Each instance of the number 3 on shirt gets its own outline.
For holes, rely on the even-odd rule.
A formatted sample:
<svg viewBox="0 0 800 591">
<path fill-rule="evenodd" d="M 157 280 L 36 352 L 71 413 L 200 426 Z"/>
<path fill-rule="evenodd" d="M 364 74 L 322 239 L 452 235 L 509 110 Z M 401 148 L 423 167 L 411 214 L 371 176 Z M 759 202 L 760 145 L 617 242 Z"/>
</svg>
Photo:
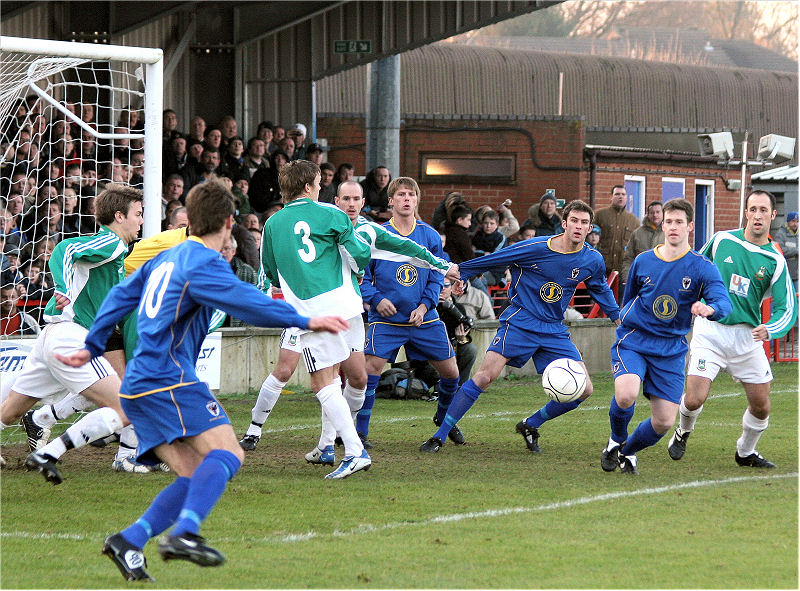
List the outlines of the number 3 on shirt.
<svg viewBox="0 0 800 591">
<path fill-rule="evenodd" d="M 301 259 L 302 260 L 307 263 L 314 261 L 316 254 L 316 249 L 310 238 L 311 232 L 310 227 L 306 221 L 298 221 L 294 227 L 294 233 L 300 236 L 304 248 L 298 249 L 298 253 Z"/>
</svg>

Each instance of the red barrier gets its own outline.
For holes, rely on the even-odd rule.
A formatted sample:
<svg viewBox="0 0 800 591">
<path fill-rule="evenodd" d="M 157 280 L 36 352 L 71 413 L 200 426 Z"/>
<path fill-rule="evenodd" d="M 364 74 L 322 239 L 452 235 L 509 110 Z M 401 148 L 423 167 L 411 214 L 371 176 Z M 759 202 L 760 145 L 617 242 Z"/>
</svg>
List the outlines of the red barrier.
<svg viewBox="0 0 800 591">
<path fill-rule="evenodd" d="M 797 330 L 797 326 L 794 326 L 787 334 L 780 338 L 769 341 L 765 341 L 763 345 L 768 358 L 775 362 L 798 362 L 799 358 L 798 353 Z M 762 322 L 768 322 L 770 315 L 772 298 L 768 298 L 762 304 Z"/>
</svg>

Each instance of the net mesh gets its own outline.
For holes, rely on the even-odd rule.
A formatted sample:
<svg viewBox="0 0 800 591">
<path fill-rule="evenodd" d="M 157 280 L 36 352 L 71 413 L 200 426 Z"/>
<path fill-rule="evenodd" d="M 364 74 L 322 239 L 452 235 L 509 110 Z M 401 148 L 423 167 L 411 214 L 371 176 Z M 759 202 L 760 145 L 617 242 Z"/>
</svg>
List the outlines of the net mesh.
<svg viewBox="0 0 800 591">
<path fill-rule="evenodd" d="M 114 182 L 142 188 L 144 155 L 144 67 L 140 63 L 100 61 L 75 58 L 2 52 L 0 56 L 0 228 L 1 260 L 4 286 L 13 283 L 20 298 L 18 307 L 40 323 L 43 306 L 52 294 L 53 283 L 47 272 L 47 262 L 54 246 L 66 237 L 95 233 L 94 200 L 107 183 Z"/>
</svg>

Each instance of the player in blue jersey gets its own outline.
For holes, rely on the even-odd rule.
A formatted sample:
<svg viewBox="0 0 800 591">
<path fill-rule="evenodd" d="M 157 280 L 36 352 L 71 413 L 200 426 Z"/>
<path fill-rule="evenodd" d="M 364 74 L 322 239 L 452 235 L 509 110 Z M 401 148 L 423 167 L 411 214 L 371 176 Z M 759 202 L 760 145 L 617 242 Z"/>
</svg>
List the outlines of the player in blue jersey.
<svg viewBox="0 0 800 591">
<path fill-rule="evenodd" d="M 609 411 L 611 434 L 607 447 L 602 451 L 601 464 L 604 471 L 614 471 L 618 465 L 623 473 L 638 474 L 636 452 L 655 445 L 674 424 L 685 381 L 684 365 L 688 346 L 685 336 L 690 331 L 693 315 L 717 320 L 727 315 L 732 308 L 718 269 L 708 259 L 689 248 L 689 234 L 694 229 L 692 205 L 684 199 L 673 199 L 664 204 L 662 225 L 666 242 L 636 257 L 630 269 L 624 293 L 620 325 L 617 330 L 617 339 L 610 349 L 615 389 Z M 639 424 L 628 438 L 628 425 L 632 417 L 640 386 L 650 402 L 652 416 Z"/>
<path fill-rule="evenodd" d="M 436 307 L 443 284 L 443 275 L 430 269 L 424 269 L 405 262 L 386 260 L 372 260 L 366 271 L 361 288 L 363 301 L 370 306 L 368 316 L 369 324 L 364 351 L 366 357 L 367 383 L 364 403 L 356 418 L 356 430 L 365 440 L 368 436 L 369 424 L 375 399 L 375 390 L 386 362 L 395 360 L 399 348 L 403 345 L 407 359 L 428 361 L 440 374 L 437 409 L 433 419 L 435 424 L 440 425 L 444 419 L 446 410 L 458 387 L 459 374 L 454 352 L 447 334 L 446 326 L 439 318 Z M 397 177 L 387 188 L 393 216 L 384 225 L 388 230 L 410 239 L 439 257 L 444 256 L 439 233 L 426 223 L 415 218 L 420 191 L 415 179 L 407 177 Z M 454 422 L 446 433 L 455 444 L 464 444 L 464 437 Z"/>
<path fill-rule="evenodd" d="M 521 367 L 531 358 L 540 374 L 551 361 L 560 358 L 570 358 L 583 364 L 580 353 L 570 339 L 568 330 L 562 321 L 564 313 L 579 283 L 583 282 L 610 320 L 619 323 L 619 307 L 604 278 L 605 265 L 601 254 L 584 243 L 592 228 L 593 210 L 581 200 L 574 200 L 564 208 L 561 234 L 528 239 L 496 252 L 460 264 L 462 281 L 497 266 L 510 265 L 509 304 L 500 317 L 500 327 L 475 375 L 463 384 L 450 404 L 440 429 L 420 447 L 423 452 L 438 452 L 450 427 L 458 422 L 477 400 L 480 394 L 498 377 L 505 366 Z M 522 435 L 529 451 L 540 454 L 538 429 L 545 422 L 572 410 L 592 394 L 593 386 L 588 377 L 584 393 L 578 401 L 567 403 L 550 402 L 516 426 L 516 431 Z"/>
<path fill-rule="evenodd" d="M 142 550 L 148 540 L 175 524 L 167 537 L 158 549 L 163 559 L 184 559 L 202 566 L 218 566 L 225 558 L 198 535 L 199 527 L 240 467 L 244 456 L 226 413 L 206 385 L 197 378 L 194 365 L 215 307 L 256 326 L 290 326 L 335 332 L 348 327 L 342 317 L 301 317 L 290 304 L 268 298 L 255 287 L 238 280 L 220 254 L 220 249 L 229 236 L 235 212 L 232 195 L 219 182 L 210 181 L 194 187 L 187 197 L 187 211 L 194 234 L 185 242 L 153 258 L 108 294 L 80 351 L 58 360 L 77 367 L 101 355 L 106 341 L 114 326 L 130 311 L 137 308 L 139 341 L 120 388 L 121 406 L 135 426 L 139 439 L 138 460 L 147 463 L 165 461 L 178 478 L 158 495 L 144 514 L 132 526 L 107 538 L 102 552 L 109 556 L 128 580 L 149 580 Z"/>
</svg>

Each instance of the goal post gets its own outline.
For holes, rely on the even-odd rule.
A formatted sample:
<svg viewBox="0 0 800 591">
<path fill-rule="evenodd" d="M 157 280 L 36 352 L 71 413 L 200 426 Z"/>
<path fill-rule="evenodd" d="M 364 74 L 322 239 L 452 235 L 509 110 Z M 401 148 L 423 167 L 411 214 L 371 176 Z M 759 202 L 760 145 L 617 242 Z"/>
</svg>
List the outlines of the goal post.
<svg viewBox="0 0 800 591">
<path fill-rule="evenodd" d="M 26 127 L 33 127 L 30 121 L 14 122 L 19 101 L 34 94 L 41 102 L 38 115 L 47 110 L 49 116 L 42 124 L 44 129 L 58 119 L 63 119 L 67 126 L 94 137 L 98 144 L 109 141 L 112 164 L 115 157 L 114 150 L 118 141 L 143 141 L 143 171 L 144 213 L 143 236 L 150 236 L 161 230 L 163 70 L 163 53 L 161 49 L 69 42 L 0 36 L 0 119 L 4 132 L 3 139 L 11 145 L 11 150 L 0 153 L 0 164 L 10 164 L 3 161 L 10 151 L 15 151 L 15 163 L 20 161 L 16 149 L 25 136 L 36 140 L 35 133 L 12 135 L 8 130 L 17 132 Z M 102 111 L 105 119 L 91 124 L 68 108 L 66 96 L 76 93 L 93 93 L 97 103 L 92 105 L 95 112 Z M 135 109 L 143 111 L 144 129 L 121 129 L 116 125 L 126 109 Z M 96 63 L 110 64 L 98 77 Z M 65 74 L 69 69 L 85 69 L 80 73 Z M 37 149 L 45 140 L 41 133 L 37 145 Z M 108 98 L 108 104 L 101 102 L 100 95 Z M 88 83 L 80 77 L 91 79 Z"/>
</svg>

